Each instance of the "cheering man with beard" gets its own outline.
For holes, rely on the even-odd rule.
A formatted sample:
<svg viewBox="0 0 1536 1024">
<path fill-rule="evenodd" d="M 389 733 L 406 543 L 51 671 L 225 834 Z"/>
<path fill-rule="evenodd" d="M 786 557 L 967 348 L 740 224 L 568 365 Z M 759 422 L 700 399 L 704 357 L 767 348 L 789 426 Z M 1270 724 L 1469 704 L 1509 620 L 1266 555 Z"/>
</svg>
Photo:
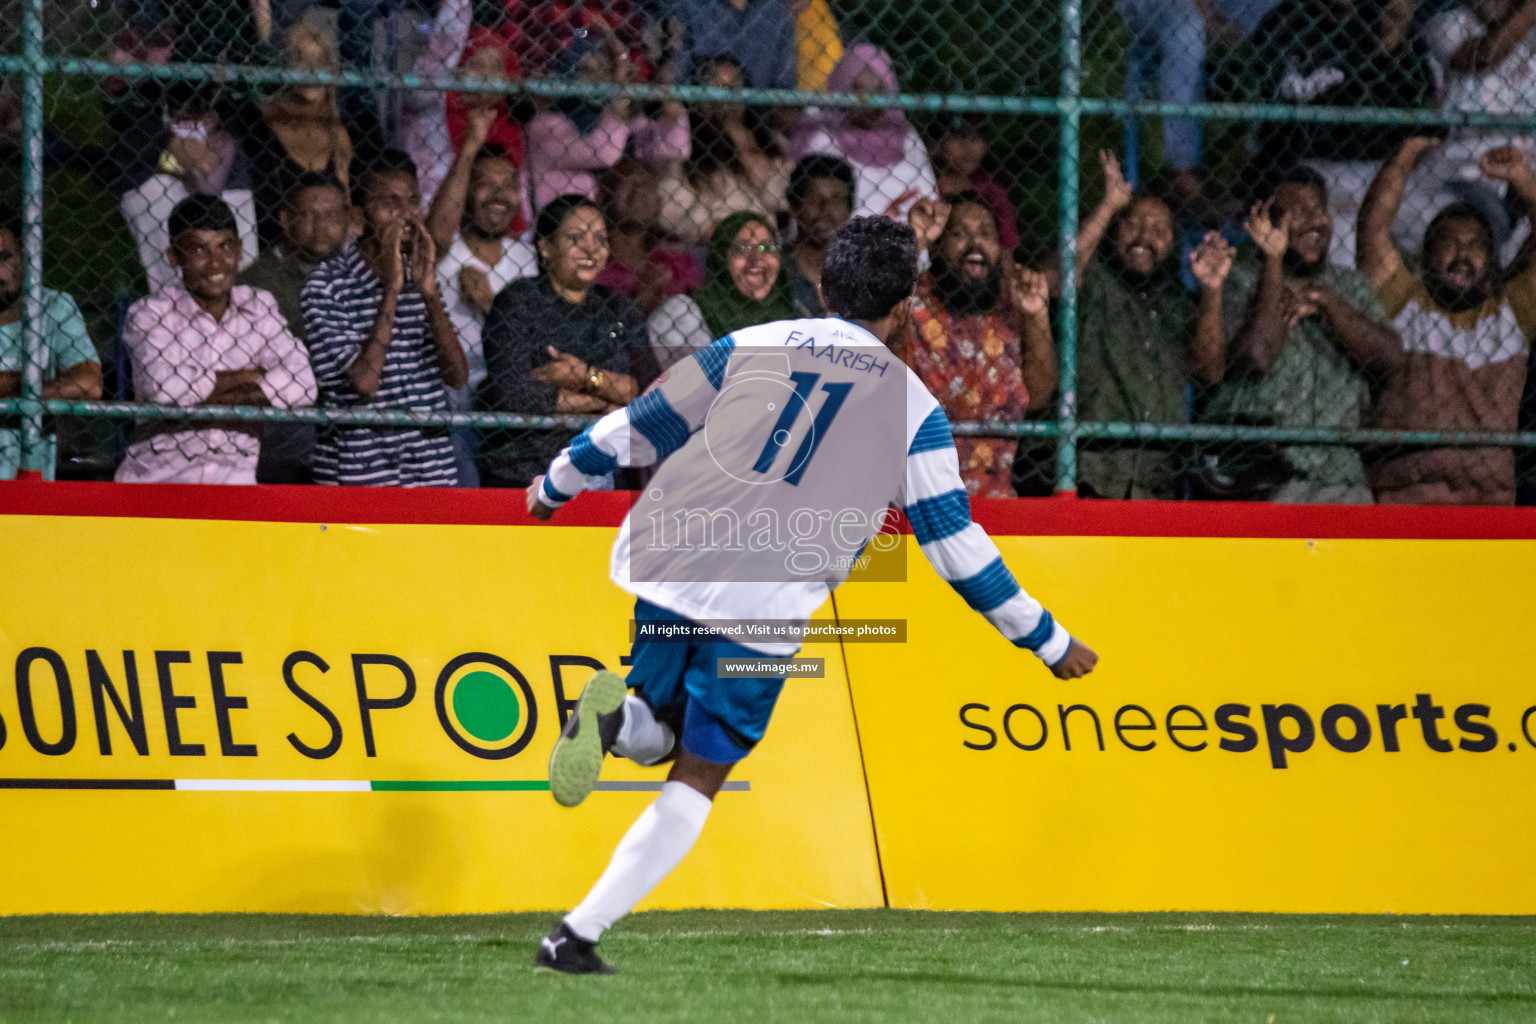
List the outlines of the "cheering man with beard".
<svg viewBox="0 0 1536 1024">
<path fill-rule="evenodd" d="M 1008 422 L 1021 420 L 1026 413 L 1045 408 L 1056 388 L 1058 371 L 1047 310 L 1047 284 L 1045 276 L 1015 265 L 1002 251 L 993 212 L 974 193 L 963 193 L 942 203 L 921 199 L 908 216 L 921 244 L 930 250 L 931 269 L 918 277 L 910 320 L 902 333 L 898 350 L 953 422 Z M 1016 444 L 1011 439 L 957 436 L 961 476 L 971 497 L 1011 497 L 1011 474 Z"/>
<path fill-rule="evenodd" d="M 1316 172 L 1299 164 L 1272 177 L 1260 187 L 1245 227 L 1260 253 L 1258 263 L 1240 262 L 1231 270 L 1224 297 L 1226 327 L 1230 335 L 1227 377 L 1212 395 L 1205 414 L 1212 423 L 1259 422 L 1287 428 L 1355 429 L 1360 426 L 1369 386 L 1384 381 L 1403 365 L 1402 343 L 1387 318 L 1371 281 L 1357 270 L 1329 262 L 1332 227 L 1324 181 Z M 1293 503 L 1371 503 L 1360 452 L 1345 445 L 1288 445 L 1282 449 L 1294 474 L 1269 495 L 1270 500 Z"/>
<path fill-rule="evenodd" d="M 1525 259 L 1507 274 L 1500 271 L 1491 223 L 1477 207 L 1455 203 L 1437 212 L 1424 234 L 1420 272 L 1410 272 L 1392 243 L 1391 230 L 1416 162 L 1439 143 L 1434 139 L 1409 138 L 1382 168 L 1369 190 L 1359 218 L 1359 266 L 1377 287 L 1382 303 L 1402 338 L 1405 354 L 1398 368 L 1386 379 L 1372 409 L 1372 425 L 1390 429 L 1511 432 L 1516 428 L 1531 333 L 1536 325 L 1536 261 Z M 1513 504 L 1515 497 L 1514 455 L 1510 448 L 1445 447 L 1380 453 L 1367 461 L 1368 478 L 1378 502 L 1425 504 Z M 1501 147 L 1483 154 L 1480 167 L 1487 178 L 1506 183 L 1529 212 L 1536 210 L 1536 177 L 1518 148 Z"/>
<path fill-rule="evenodd" d="M 1224 283 L 1233 263 L 1232 251 L 1218 233 L 1212 231 L 1190 255 L 1191 270 L 1199 286 L 1198 302 L 1181 285 L 1171 210 L 1161 198 L 1134 194 L 1112 152 L 1100 152 L 1106 183 L 1104 199 L 1083 224 L 1076 241 L 1080 276 L 1078 342 L 1079 417 L 1085 421 L 1184 424 L 1190 421 L 1186 386 L 1192 381 L 1201 388 L 1219 384 L 1224 374 L 1226 345 L 1222 305 Z M 1175 499 L 1181 464 L 1175 452 L 1139 441 L 1128 444 L 1104 441 L 1086 444 L 1079 453 L 1078 491 L 1083 497 Z"/>
</svg>

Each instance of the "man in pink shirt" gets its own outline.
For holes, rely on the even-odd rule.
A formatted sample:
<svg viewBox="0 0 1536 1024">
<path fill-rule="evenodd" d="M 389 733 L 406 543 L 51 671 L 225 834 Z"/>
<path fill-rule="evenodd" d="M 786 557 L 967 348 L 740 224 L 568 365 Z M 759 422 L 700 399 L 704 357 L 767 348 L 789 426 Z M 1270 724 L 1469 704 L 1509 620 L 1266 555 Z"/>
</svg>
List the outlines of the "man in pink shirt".
<svg viewBox="0 0 1536 1024">
<path fill-rule="evenodd" d="M 235 283 L 242 245 L 233 211 L 218 197 L 194 195 L 177 204 L 169 216 L 170 262 L 181 278 L 132 305 L 123 335 L 131 357 L 135 396 L 139 401 L 176 405 L 244 405 L 288 408 L 313 404 L 318 391 L 303 345 L 291 334 L 272 294 Z M 260 425 L 226 421 L 140 420 L 115 479 L 119 482 L 253 484 L 260 447 Z"/>
</svg>

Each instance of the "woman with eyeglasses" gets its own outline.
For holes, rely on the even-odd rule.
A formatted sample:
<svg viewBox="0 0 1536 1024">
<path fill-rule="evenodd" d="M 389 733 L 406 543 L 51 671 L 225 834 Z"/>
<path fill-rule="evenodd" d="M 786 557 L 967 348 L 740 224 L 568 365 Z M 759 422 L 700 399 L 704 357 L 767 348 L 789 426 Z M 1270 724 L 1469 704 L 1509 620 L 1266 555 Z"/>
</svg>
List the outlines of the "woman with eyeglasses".
<svg viewBox="0 0 1536 1024">
<path fill-rule="evenodd" d="M 686 295 L 673 296 L 661 305 L 649 320 L 652 348 L 662 369 L 740 328 L 774 321 L 804 317 L 809 314 L 793 300 L 782 264 L 778 237 L 770 222 L 758 212 L 742 211 L 727 216 L 713 231 L 706 259 L 704 287 Z"/>
</svg>

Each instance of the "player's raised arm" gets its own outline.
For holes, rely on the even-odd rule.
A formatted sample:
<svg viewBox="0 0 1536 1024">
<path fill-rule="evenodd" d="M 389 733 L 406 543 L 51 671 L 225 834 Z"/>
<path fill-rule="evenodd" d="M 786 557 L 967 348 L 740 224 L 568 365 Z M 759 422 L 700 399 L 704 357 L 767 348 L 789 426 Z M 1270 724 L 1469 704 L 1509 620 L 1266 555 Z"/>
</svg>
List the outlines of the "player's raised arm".
<svg viewBox="0 0 1536 1024">
<path fill-rule="evenodd" d="M 907 457 L 904 511 L 922 551 L 936 571 L 975 610 L 1016 646 L 1032 651 L 1061 679 L 1079 678 L 1094 670 L 1098 656 L 1064 629 L 1041 604 L 1024 591 L 1005 564 L 994 542 L 971 518 L 968 496 L 959 472 L 958 458 L 949 423 L 935 403 L 913 437 Z"/>
<path fill-rule="evenodd" d="M 727 335 L 675 364 L 647 390 L 626 407 L 611 411 L 576 437 L 554 460 L 544 476 L 535 479 L 528 489 L 528 511 L 536 518 L 547 521 L 560 506 L 618 467 L 649 466 L 666 458 L 702 426 L 710 408 L 719 393 L 736 342 Z"/>
</svg>

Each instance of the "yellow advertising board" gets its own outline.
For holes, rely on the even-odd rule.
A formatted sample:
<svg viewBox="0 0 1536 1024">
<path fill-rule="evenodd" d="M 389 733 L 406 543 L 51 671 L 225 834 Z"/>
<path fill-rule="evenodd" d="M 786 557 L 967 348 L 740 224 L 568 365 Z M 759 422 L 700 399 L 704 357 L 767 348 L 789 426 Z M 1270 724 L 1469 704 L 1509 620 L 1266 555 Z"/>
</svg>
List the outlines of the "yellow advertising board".
<svg viewBox="0 0 1536 1024">
<path fill-rule="evenodd" d="M 988 910 L 1189 910 L 1535 914 L 1536 673 L 1529 666 L 1526 592 L 1536 573 L 1536 519 L 1529 510 L 1315 510 L 1189 504 L 977 501 L 974 511 L 1024 585 L 1103 657 L 1093 676 L 1067 684 L 1001 638 L 929 569 L 909 536 L 883 558 L 905 565 L 905 582 L 850 581 L 817 617 L 905 621 L 905 640 L 816 647 L 828 678 L 790 680 L 763 744 L 738 768 L 694 851 L 642 907 L 890 906 Z M 568 908 L 597 877 L 617 840 L 659 788 L 662 773 L 611 760 L 603 788 L 572 812 L 548 796 L 545 762 L 567 707 L 597 667 L 623 668 L 632 602 L 607 580 L 608 553 L 626 497 L 584 494 L 553 526 L 532 526 L 507 494 L 21 484 L 0 487 L 0 526 L 12 582 L 0 600 L 0 913 L 141 911 L 472 912 Z"/>
<path fill-rule="evenodd" d="M 835 595 L 839 614 L 851 618 L 901 615 L 909 619 L 907 644 L 846 646 L 888 900 L 893 906 L 944 909 L 1075 911 L 1239 910 L 1301 912 L 1536 913 L 1536 672 L 1531 659 L 1530 588 L 1536 577 L 1536 540 L 1126 536 L 1002 536 L 997 543 L 1023 585 L 1102 656 L 1099 671 L 1078 682 L 1059 682 L 1029 654 L 1011 647 L 929 570 L 907 537 L 908 584 L 848 584 Z"/>
<path fill-rule="evenodd" d="M 0 630 L 0 804 L 6 831 L 0 847 L 0 912 L 247 911 L 445 913 L 568 908 L 596 879 L 618 839 L 654 796 L 665 773 L 611 761 L 603 789 L 576 810 L 559 809 L 547 792 L 546 758 L 563 720 L 560 710 L 598 666 L 617 668 L 628 651 L 632 601 L 606 579 L 613 527 L 556 527 L 0 515 L 8 578 Z M 722 795 L 696 850 L 642 907 L 724 906 L 766 908 L 880 905 L 882 894 L 847 685 L 839 663 L 826 679 L 790 682 L 768 736 Z"/>
</svg>

